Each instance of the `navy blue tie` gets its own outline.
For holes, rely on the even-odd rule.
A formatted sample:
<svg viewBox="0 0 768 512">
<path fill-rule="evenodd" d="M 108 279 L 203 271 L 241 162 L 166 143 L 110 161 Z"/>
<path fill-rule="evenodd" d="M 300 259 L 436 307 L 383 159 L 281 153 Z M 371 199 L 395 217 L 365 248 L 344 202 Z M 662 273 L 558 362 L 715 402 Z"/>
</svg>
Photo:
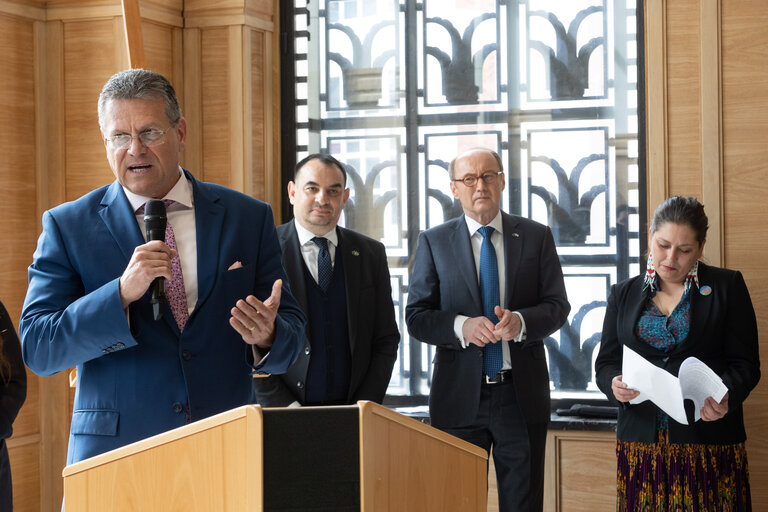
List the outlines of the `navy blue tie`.
<svg viewBox="0 0 768 512">
<path fill-rule="evenodd" d="M 319 250 L 318 261 L 318 283 L 322 290 L 326 291 L 331 281 L 332 275 L 332 268 L 329 250 L 328 251 L 327 239 L 323 237 L 313 237 L 312 240 L 317 246 Z"/>
<path fill-rule="evenodd" d="M 483 237 L 480 258 L 480 285 L 483 307 L 483 314 L 495 324 L 499 321 L 494 311 L 495 306 L 500 305 L 499 279 L 496 252 L 491 240 L 494 230 L 492 226 L 483 226 L 478 230 Z M 498 342 L 487 344 L 484 348 L 484 357 L 483 372 L 492 379 L 501 370 L 503 363 L 502 344 Z"/>
</svg>

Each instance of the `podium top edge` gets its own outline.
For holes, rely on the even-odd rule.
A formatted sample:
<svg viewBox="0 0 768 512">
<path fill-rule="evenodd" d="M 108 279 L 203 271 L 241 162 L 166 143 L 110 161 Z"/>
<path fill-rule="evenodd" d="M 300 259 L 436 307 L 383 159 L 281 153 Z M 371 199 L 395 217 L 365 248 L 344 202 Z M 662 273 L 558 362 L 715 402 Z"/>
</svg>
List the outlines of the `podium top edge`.
<svg viewBox="0 0 768 512">
<path fill-rule="evenodd" d="M 246 417 L 251 417 L 261 423 L 263 419 L 262 408 L 257 405 L 245 405 L 203 419 L 135 442 L 72 464 L 65 467 L 62 472 L 62 476 L 66 477 L 112 461 L 127 457 L 140 452 L 145 451 L 174 440 L 179 439 Z"/>
<path fill-rule="evenodd" d="M 376 415 L 383 417 L 392 422 L 397 423 L 411 430 L 417 431 L 421 434 L 432 438 L 440 442 L 447 444 L 484 460 L 488 460 L 488 452 L 481 448 L 413 418 L 406 416 L 374 402 L 364 401 L 359 401 L 361 424 L 361 428 L 366 423 L 365 419 L 367 416 Z"/>
</svg>

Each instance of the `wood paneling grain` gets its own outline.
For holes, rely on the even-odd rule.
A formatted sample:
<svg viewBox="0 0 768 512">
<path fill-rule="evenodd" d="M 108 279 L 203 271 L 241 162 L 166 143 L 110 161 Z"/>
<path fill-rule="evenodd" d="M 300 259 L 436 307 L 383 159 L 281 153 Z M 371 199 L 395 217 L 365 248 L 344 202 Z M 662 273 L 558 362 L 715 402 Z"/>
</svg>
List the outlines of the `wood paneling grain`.
<svg viewBox="0 0 768 512">
<path fill-rule="evenodd" d="M 36 38 L 34 20 L 0 14 L 0 89 L 0 111 L 3 117 L 0 126 L 0 188 L 3 197 L 0 203 L 0 217 L 2 224 L 3 242 L 0 246 L 0 297 L 17 331 L 19 318 L 26 290 L 27 272 L 35 246 L 38 229 L 36 220 L 37 148 L 36 142 L 34 68 L 30 63 L 34 61 Z M 29 372 L 27 398 L 14 424 L 14 436 L 8 441 L 13 476 L 14 496 L 17 511 L 39 510 L 40 495 L 38 474 L 39 462 L 39 447 L 37 443 L 18 445 L 18 439 L 39 438 L 39 380 Z"/>
<path fill-rule="evenodd" d="M 14 512 L 38 512 L 45 509 L 41 508 L 40 489 L 40 444 L 33 443 L 16 447 L 10 450 L 10 457 L 13 486 Z"/>
<path fill-rule="evenodd" d="M 200 79 L 202 86 L 203 169 L 191 170 L 200 179 L 228 186 L 231 182 L 230 139 L 229 73 L 230 60 L 228 56 L 229 46 L 229 29 L 225 28 L 207 28 L 201 30 L 201 70 Z"/>
<path fill-rule="evenodd" d="M 0 249 L 0 292 L 3 302 L 17 327 L 26 288 L 26 269 L 29 264 L 36 239 L 35 213 L 36 185 L 35 171 L 36 165 L 34 82 L 34 68 L 28 64 L 32 61 L 34 52 L 33 22 L 20 20 L 0 14 L 0 110 L 3 120 L 0 124 L 0 152 L 4 156 L 0 160 L 0 189 L 3 195 L 0 208 L 4 236 Z"/>
<path fill-rule="evenodd" d="M 181 57 L 181 50 L 176 41 L 176 28 L 170 26 L 151 22 L 143 21 L 144 46 L 146 57 L 146 68 L 157 72 L 166 77 L 171 83 L 176 91 L 183 91 L 182 82 L 182 76 L 177 76 L 176 63 Z"/>
<path fill-rule="evenodd" d="M 614 510 L 616 502 L 616 475 L 615 434 L 603 432 L 575 432 L 564 431 L 549 433 L 555 437 L 556 452 L 552 454 L 558 465 L 557 475 L 559 496 L 558 501 L 559 511 L 568 512 L 591 512 L 597 510 Z"/>
<path fill-rule="evenodd" d="M 121 69 L 115 67 L 115 47 L 123 38 L 116 38 L 114 20 L 108 19 L 68 22 L 64 24 L 64 67 L 65 141 L 66 200 L 73 200 L 98 187 L 115 180 L 107 162 L 98 124 L 97 101 L 101 89 L 110 76 Z"/>
<path fill-rule="evenodd" d="M 701 197 L 701 133 L 700 94 L 701 90 L 700 75 L 701 58 L 700 53 L 700 33 L 699 0 L 675 0 L 666 2 L 666 60 L 668 116 L 668 133 L 669 194 L 687 195 Z M 658 204 L 648 204 L 649 212 L 653 212 Z"/>
<path fill-rule="evenodd" d="M 722 85 L 724 164 L 724 201 L 725 265 L 741 270 L 748 285 L 758 321 L 758 329 L 762 337 L 760 354 L 766 358 L 768 343 L 768 269 L 765 264 L 765 255 L 768 250 L 768 224 L 766 220 L 765 200 L 768 195 L 768 145 L 765 140 L 768 128 L 768 34 L 765 29 L 768 24 L 768 4 L 760 0 L 728 0 L 722 2 Z M 768 381 L 764 378 L 745 403 L 745 420 L 747 425 L 749 466 L 754 510 L 768 510 L 768 440 L 763 433 L 768 429 Z"/>
<path fill-rule="evenodd" d="M 251 193 L 256 197 L 265 201 L 269 201 L 271 195 L 266 188 L 267 174 L 273 173 L 276 169 L 269 168 L 272 164 L 272 143 L 271 139 L 275 134 L 271 125 L 271 112 L 267 107 L 273 100 L 270 93 L 271 89 L 270 57 L 266 51 L 266 40 L 270 35 L 258 30 L 250 30 L 250 103 L 251 125 L 250 150 L 252 155 L 251 164 Z M 280 208 L 273 205 L 274 210 Z"/>
</svg>

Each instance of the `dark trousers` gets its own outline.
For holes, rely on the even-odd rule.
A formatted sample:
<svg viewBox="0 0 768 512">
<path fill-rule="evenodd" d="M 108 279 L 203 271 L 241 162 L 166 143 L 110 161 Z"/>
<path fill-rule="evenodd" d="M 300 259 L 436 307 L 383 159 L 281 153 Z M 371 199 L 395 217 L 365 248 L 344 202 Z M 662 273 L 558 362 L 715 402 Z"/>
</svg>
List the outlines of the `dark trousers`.
<svg viewBox="0 0 768 512">
<path fill-rule="evenodd" d="M 0 439 L 0 512 L 12 512 L 12 492 L 11 471 L 8 453 L 5 441 L 4 439 Z"/>
<path fill-rule="evenodd" d="M 541 512 L 543 508 L 544 461 L 547 424 L 529 424 L 525 422 L 517 402 L 514 383 L 505 382 L 496 384 L 482 384 L 479 412 L 474 423 L 464 427 L 442 429 L 446 432 L 480 447 L 492 454 L 496 472 L 499 497 L 499 510 L 503 512 Z"/>
</svg>

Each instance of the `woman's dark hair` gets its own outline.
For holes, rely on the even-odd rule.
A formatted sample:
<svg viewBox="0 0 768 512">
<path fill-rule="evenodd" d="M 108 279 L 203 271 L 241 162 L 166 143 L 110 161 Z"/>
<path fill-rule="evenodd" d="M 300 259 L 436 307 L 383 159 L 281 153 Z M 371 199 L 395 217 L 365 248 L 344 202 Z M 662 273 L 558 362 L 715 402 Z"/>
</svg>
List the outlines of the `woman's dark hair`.
<svg viewBox="0 0 768 512">
<path fill-rule="evenodd" d="M 688 225 L 695 233 L 697 242 L 701 245 L 705 241 L 708 228 L 708 219 L 704 211 L 704 206 L 695 198 L 691 197 L 673 196 L 662 202 L 657 208 L 654 213 L 651 225 L 651 232 L 654 233 L 664 224 L 669 222 L 681 225 Z"/>
</svg>

